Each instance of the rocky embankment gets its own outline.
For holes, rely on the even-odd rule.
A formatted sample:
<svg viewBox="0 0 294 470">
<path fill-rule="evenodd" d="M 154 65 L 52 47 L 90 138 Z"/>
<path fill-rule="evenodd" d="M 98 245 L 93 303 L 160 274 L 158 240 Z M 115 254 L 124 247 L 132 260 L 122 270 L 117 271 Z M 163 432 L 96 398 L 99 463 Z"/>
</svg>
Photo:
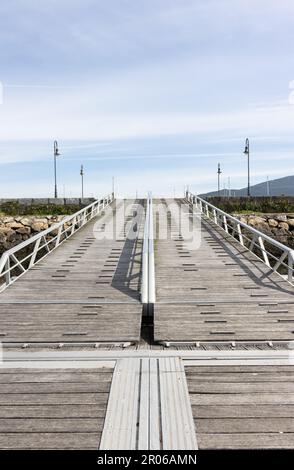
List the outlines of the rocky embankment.
<svg viewBox="0 0 294 470">
<path fill-rule="evenodd" d="M 282 243 L 292 247 L 294 247 L 294 214 L 281 214 L 243 215 L 234 214 L 234 216 L 243 222 L 268 235 Z"/>
<path fill-rule="evenodd" d="M 46 216 L 42 217 L 30 216 L 20 216 L 16 217 L 12 216 L 4 216 L 0 217 L 0 254 L 27 239 L 46 229 L 62 220 L 66 216 L 63 215 L 59 216 Z"/>
</svg>

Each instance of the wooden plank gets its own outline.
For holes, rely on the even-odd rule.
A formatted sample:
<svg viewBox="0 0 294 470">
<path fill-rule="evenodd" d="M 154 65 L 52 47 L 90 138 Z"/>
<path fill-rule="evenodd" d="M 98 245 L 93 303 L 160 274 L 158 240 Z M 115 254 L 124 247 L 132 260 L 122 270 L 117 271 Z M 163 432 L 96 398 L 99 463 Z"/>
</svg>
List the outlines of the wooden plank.
<svg viewBox="0 0 294 470">
<path fill-rule="evenodd" d="M 252 404 L 253 400 L 255 404 L 271 404 L 294 405 L 294 396 L 290 393 L 282 393 L 278 395 L 276 393 L 258 394 L 230 394 L 228 393 L 224 395 L 220 394 L 191 394 L 190 397 L 192 405 L 199 405 L 197 404 L 206 405 L 226 405 L 230 404 L 235 405 L 239 405 Z"/>
<path fill-rule="evenodd" d="M 68 417 L 73 418 L 104 418 L 107 404 L 107 400 L 103 403 L 95 404 L 95 406 L 83 404 L 79 405 L 75 405 L 54 404 L 54 406 L 50 405 L 0 405 L 0 417 L 3 418 L 22 418 L 21 419 L 34 417 L 47 419 L 58 418 L 64 418 Z"/>
<path fill-rule="evenodd" d="M 14 433 L 18 432 L 22 434 L 29 433 L 44 433 L 48 432 L 53 433 L 61 432 L 64 433 L 87 432 L 96 432 L 100 429 L 101 432 L 104 421 L 104 418 L 69 418 L 64 417 L 60 418 L 47 418 L 25 418 L 27 419 L 19 418 L 0 418 L 0 433 Z"/>
<path fill-rule="evenodd" d="M 0 384 L 0 401 L 4 400 L 6 394 L 12 395 L 27 394 L 31 393 L 40 395 L 44 394 L 47 395 L 51 393 L 60 393 L 64 394 L 69 393 L 75 393 L 73 394 L 84 393 L 88 394 L 91 393 L 95 394 L 102 393 L 108 393 L 110 389 L 110 385 L 109 381 L 100 383 L 98 379 L 96 383 L 78 383 L 66 382 L 58 383 L 60 382 L 50 383 L 24 383 Z"/>
<path fill-rule="evenodd" d="M 197 383 L 194 381 L 190 381 L 189 386 L 190 393 L 199 394 L 203 394 L 207 393 L 212 394 L 240 394 L 264 394 L 268 393 L 287 394 L 294 394 L 294 382 L 264 382 L 260 383 L 250 382 L 239 382 L 235 383 L 233 382 L 229 383 L 223 382 L 216 383 L 212 382 Z"/>
<path fill-rule="evenodd" d="M 294 381 L 294 375 L 293 371 L 288 374 L 276 372 L 274 373 L 247 373 L 236 373 L 232 374 L 226 373 L 222 374 L 218 373 L 213 374 L 209 373 L 206 374 L 200 373 L 191 376 L 190 384 L 193 388 L 193 385 L 210 383 L 210 382 L 217 383 L 238 384 L 243 382 L 250 383 L 249 382 L 262 384 L 265 383 L 293 383 Z"/>
<path fill-rule="evenodd" d="M 219 419 L 211 418 L 206 419 L 197 418 L 197 432 L 200 434 L 205 433 L 210 434 L 239 433 L 290 433 L 294 433 L 294 418 L 272 418 L 255 418 L 223 418 Z"/>
<path fill-rule="evenodd" d="M 5 450 L 38 450 L 36 449 L 49 450 L 97 450 L 99 444 L 101 433 L 79 433 L 29 433 L 25 434 L 19 433 L 8 433 L 0 434 L 0 449 Z"/>
<path fill-rule="evenodd" d="M 273 433 L 266 433 L 234 434 L 228 433 L 230 434 L 203 434 L 199 435 L 199 448 L 202 449 L 294 449 L 294 433 L 285 434 Z"/>
<path fill-rule="evenodd" d="M 193 415 L 197 423 L 197 418 L 246 418 L 294 418 L 294 405 L 283 405 L 279 404 L 271 405 L 264 405 L 256 404 L 250 405 L 246 404 L 244 405 L 198 405 L 192 406 Z"/>
<path fill-rule="evenodd" d="M 109 382 L 113 372 L 110 368 L 108 372 L 87 371 L 82 372 L 76 369 L 73 371 L 62 370 L 62 376 L 58 370 L 56 371 L 52 370 L 44 372 L 45 371 L 40 372 L 35 370 L 33 372 L 27 369 L 20 372 L 11 372 L 11 369 L 0 369 L 0 392 L 2 389 L 2 384 L 7 384 L 40 383 L 38 384 L 47 383 L 70 384 L 93 383 Z"/>
</svg>

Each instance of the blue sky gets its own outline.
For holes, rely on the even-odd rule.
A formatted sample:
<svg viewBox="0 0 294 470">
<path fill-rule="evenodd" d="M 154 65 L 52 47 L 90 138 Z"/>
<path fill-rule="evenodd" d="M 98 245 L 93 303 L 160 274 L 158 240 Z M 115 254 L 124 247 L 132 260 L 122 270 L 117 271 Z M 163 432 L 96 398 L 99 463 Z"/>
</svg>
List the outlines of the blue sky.
<svg viewBox="0 0 294 470">
<path fill-rule="evenodd" d="M 87 195 L 101 195 L 111 189 L 111 180 L 114 175 L 119 194 L 133 196 L 137 189 L 142 196 L 150 189 L 157 195 L 181 194 L 186 183 L 196 192 L 215 190 L 217 163 L 221 161 L 223 186 L 230 176 L 232 188 L 246 186 L 246 160 L 242 153 L 246 136 L 251 139 L 252 183 L 294 173 L 294 4 L 292 0 L 238 0 L 32 0 L 12 0 L 0 3 L 0 78 L 3 88 L 3 101 L 0 107 L 0 197 L 25 196 L 52 196 L 53 159 L 52 154 L 53 140 L 57 138 L 62 156 L 58 160 L 59 195 L 72 196 L 80 194 L 79 170 L 81 162 L 85 168 L 85 186 Z"/>
</svg>

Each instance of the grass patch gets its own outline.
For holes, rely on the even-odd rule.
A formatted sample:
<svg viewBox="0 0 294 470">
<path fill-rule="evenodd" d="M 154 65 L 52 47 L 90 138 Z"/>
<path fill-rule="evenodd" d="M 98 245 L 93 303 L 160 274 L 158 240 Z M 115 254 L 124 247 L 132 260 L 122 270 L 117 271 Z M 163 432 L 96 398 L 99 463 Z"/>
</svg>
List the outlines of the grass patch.
<svg viewBox="0 0 294 470">
<path fill-rule="evenodd" d="M 8 202 L 0 206 L 0 216 L 43 216 L 50 215 L 54 216 L 61 215 L 70 215 L 82 209 L 82 206 L 76 205 L 65 205 L 45 204 L 37 205 L 39 204 L 29 205 L 25 205 L 15 201 L 11 202 Z"/>
<path fill-rule="evenodd" d="M 209 202 L 227 213 L 244 214 L 244 215 L 253 213 L 257 215 L 259 214 L 274 213 L 294 213 L 294 198 L 290 197 L 271 197 L 241 198 L 223 198 L 213 197 L 211 198 L 207 198 L 208 202 Z"/>
</svg>

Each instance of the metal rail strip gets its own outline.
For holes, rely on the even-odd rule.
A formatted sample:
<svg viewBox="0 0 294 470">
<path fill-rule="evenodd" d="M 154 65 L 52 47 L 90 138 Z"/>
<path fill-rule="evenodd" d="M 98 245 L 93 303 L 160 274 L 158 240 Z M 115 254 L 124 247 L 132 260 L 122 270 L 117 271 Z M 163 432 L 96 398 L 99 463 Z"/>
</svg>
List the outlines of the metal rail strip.
<svg viewBox="0 0 294 470">
<path fill-rule="evenodd" d="M 148 304 L 148 284 L 149 278 L 148 273 L 149 269 L 148 266 L 149 234 L 149 210 L 150 212 L 149 197 L 147 200 L 145 222 L 143 240 L 142 263 L 142 271 L 141 294 L 141 302 L 144 304 Z"/>
<path fill-rule="evenodd" d="M 100 446 L 100 450 L 194 450 L 198 448 L 194 423 L 183 362 L 180 357 L 154 358 L 138 358 L 119 358 L 115 367 Z"/>
<path fill-rule="evenodd" d="M 4 279 L 4 284 L 0 286 L 0 292 L 9 286 L 36 264 L 54 250 L 87 223 L 105 209 L 114 199 L 114 195 L 112 194 L 101 200 L 97 200 L 74 214 L 64 218 L 61 222 L 53 225 L 49 228 L 8 250 L 3 253 L 0 259 L 0 281 Z"/>
<path fill-rule="evenodd" d="M 155 271 L 154 248 L 154 242 L 153 219 L 153 210 L 152 197 L 150 193 L 149 204 L 149 233 L 148 256 L 148 300 L 149 304 L 154 304 L 156 300 L 155 287 Z"/>
<path fill-rule="evenodd" d="M 155 288 L 155 278 L 154 245 L 153 222 L 153 210 L 152 197 L 151 193 L 148 193 L 145 222 L 143 243 L 142 262 L 141 302 L 146 305 L 153 305 L 156 299 Z"/>
<path fill-rule="evenodd" d="M 288 280 L 289 283 L 293 284 L 294 258 L 294 250 L 281 243 L 267 235 L 241 221 L 194 194 L 187 192 L 186 198 L 190 204 L 195 205 L 196 209 L 226 232 L 226 234 L 232 237 L 256 256 L 274 272 L 280 275 Z M 287 274 L 283 276 L 283 269 Z"/>
<path fill-rule="evenodd" d="M 180 357 L 184 360 L 197 360 L 200 362 L 210 360 L 221 361 L 226 360 L 234 362 L 235 361 L 272 361 L 273 364 L 280 361 L 283 364 L 290 364 L 294 365 L 294 344 L 292 348 L 279 350 L 205 350 L 179 349 L 175 350 L 165 349 L 145 349 L 133 350 L 127 349 L 113 350 L 97 349 L 83 351 L 77 350 L 64 350 L 60 349 L 56 350 L 48 351 L 41 350 L 37 351 L 28 350 L 24 351 L 11 351 L 3 350 L 0 363 L 0 367 L 4 367 L 11 362 L 22 362 L 29 365 L 36 362 L 45 361 L 51 362 L 58 361 L 66 361 L 70 362 L 81 361 L 114 361 L 125 358 L 161 358 Z"/>
</svg>

